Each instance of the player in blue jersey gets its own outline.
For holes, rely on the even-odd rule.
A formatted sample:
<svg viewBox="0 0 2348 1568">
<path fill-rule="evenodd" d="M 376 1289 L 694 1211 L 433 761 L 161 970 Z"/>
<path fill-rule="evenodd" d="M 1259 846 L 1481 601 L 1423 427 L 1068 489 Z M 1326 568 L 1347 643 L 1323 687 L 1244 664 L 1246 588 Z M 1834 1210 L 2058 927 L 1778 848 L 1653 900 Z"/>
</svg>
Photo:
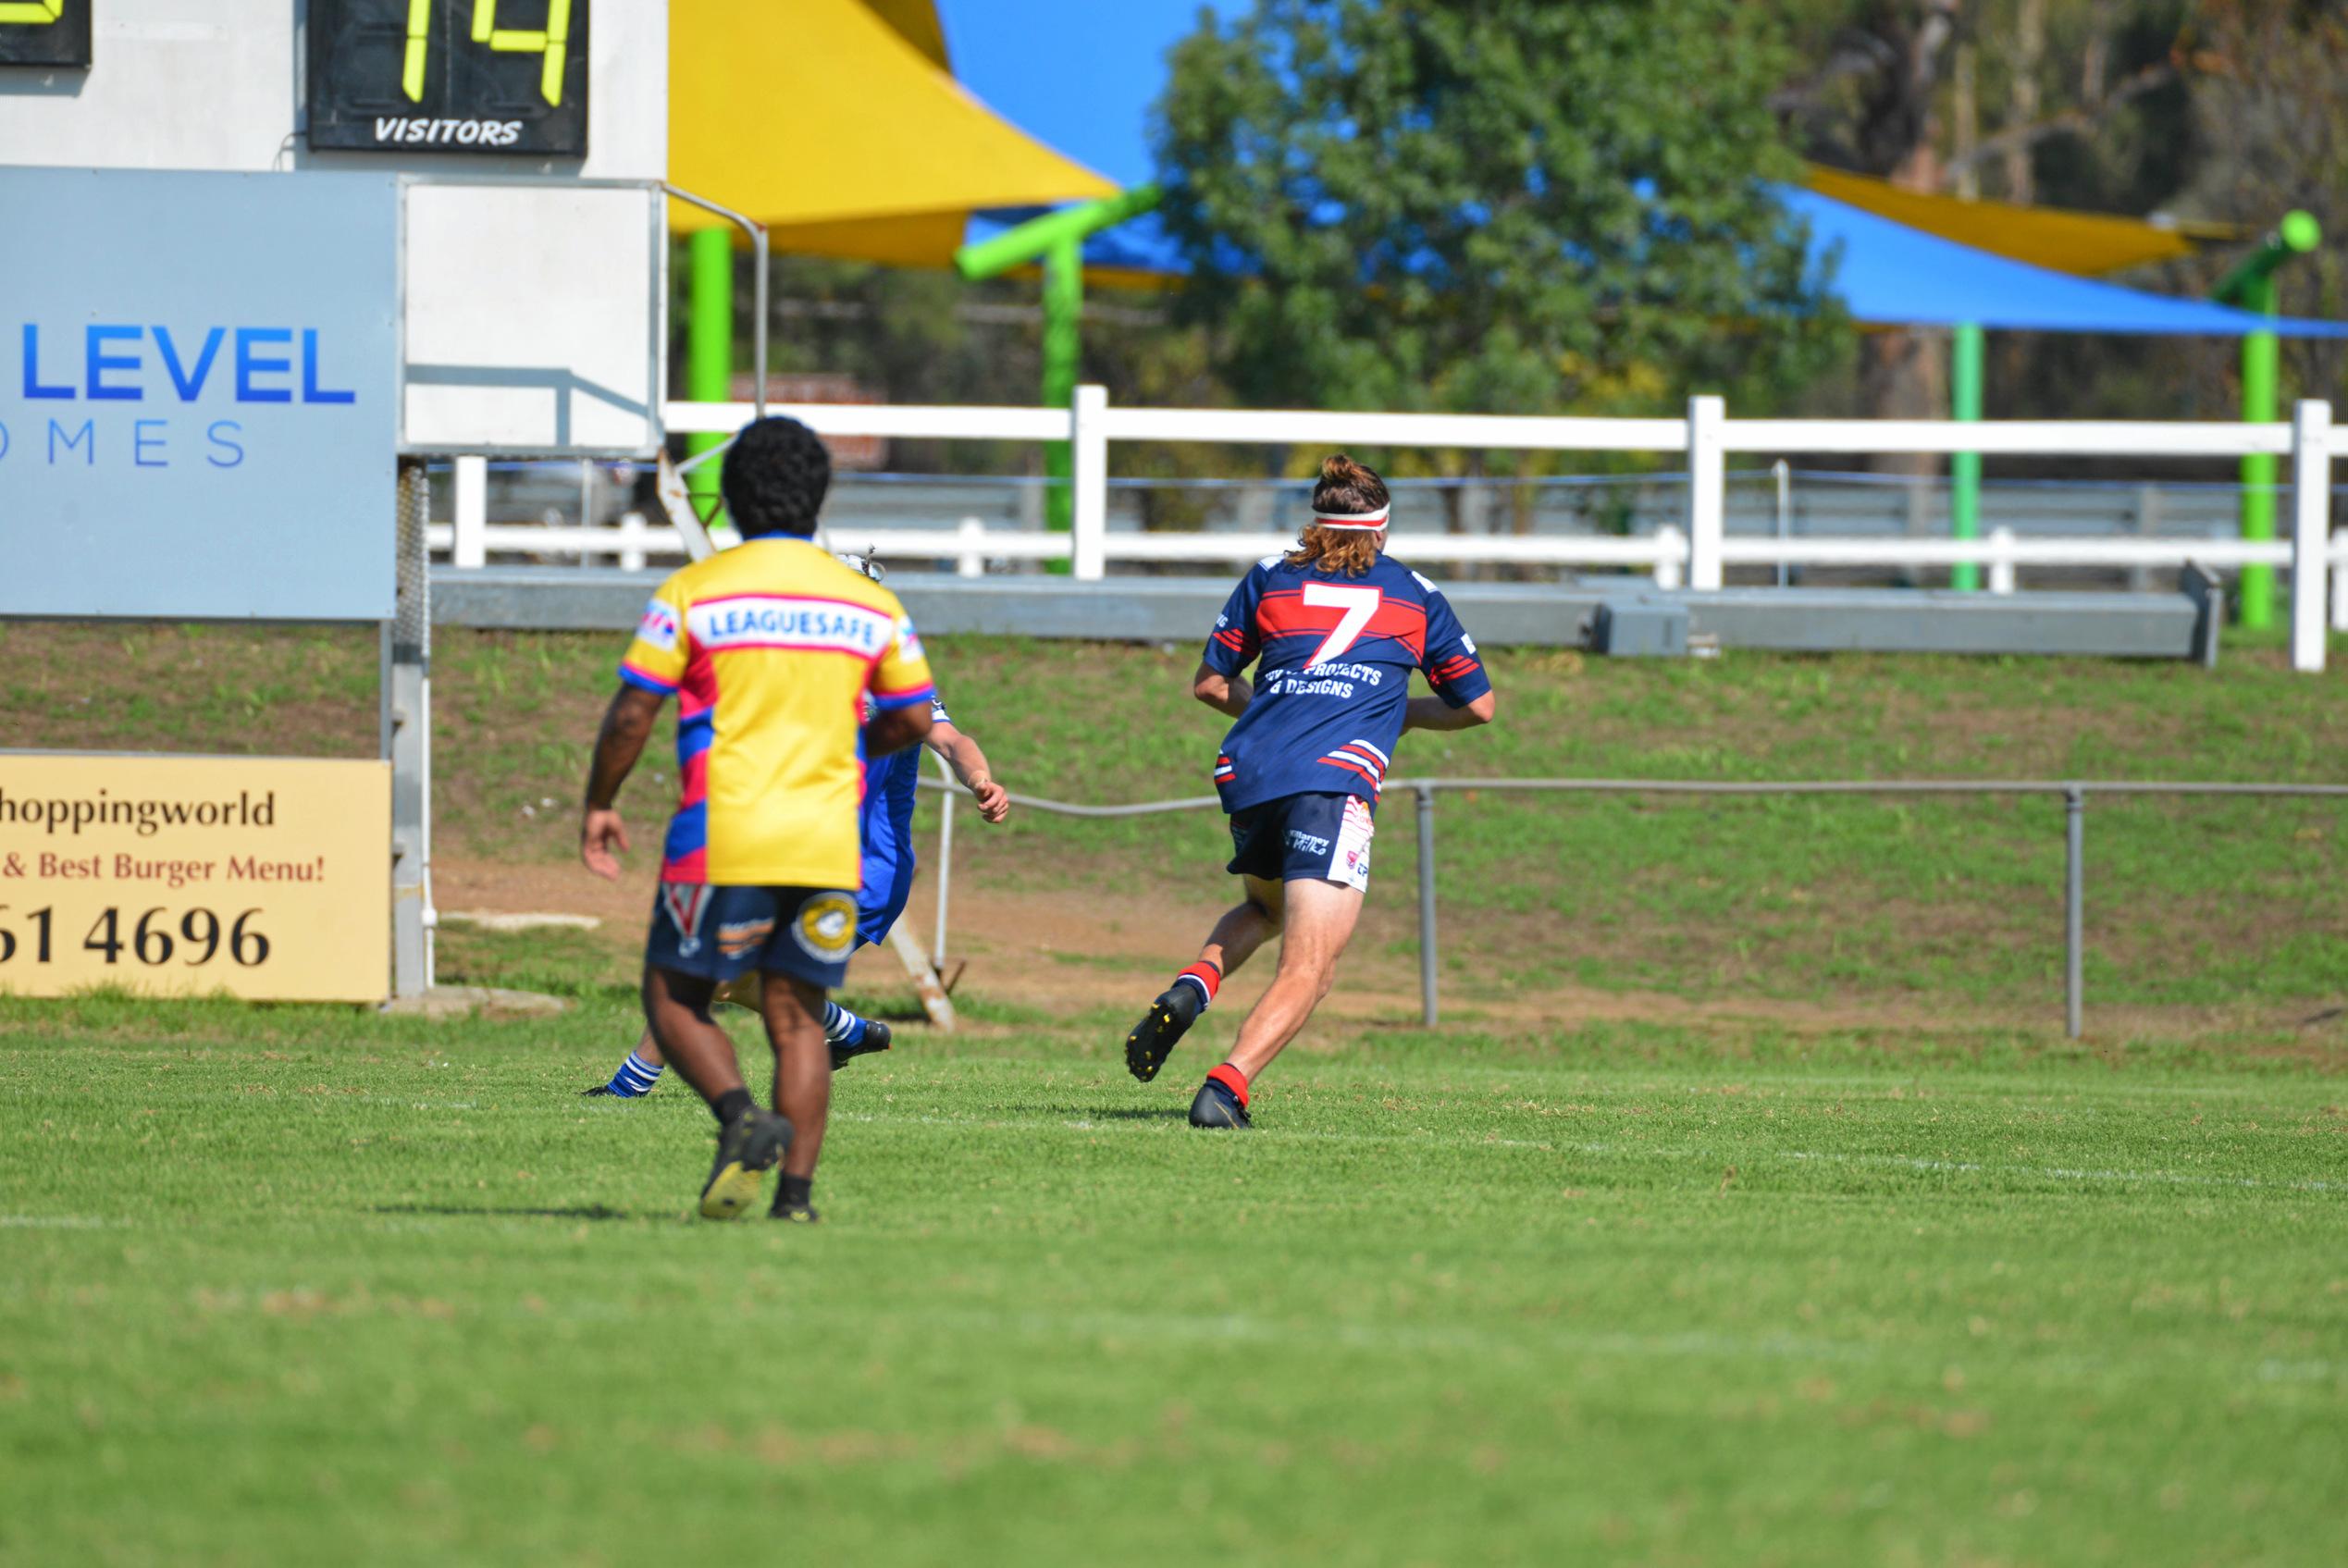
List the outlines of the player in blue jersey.
<svg viewBox="0 0 2348 1568">
<path fill-rule="evenodd" d="M 886 936 L 909 899 L 917 864 L 911 833 L 922 748 L 910 747 L 884 757 L 867 781 L 859 825 L 862 845 L 861 890 L 859 895 L 858 945 L 879 945 Z M 993 778 L 988 761 L 976 741 L 952 724 L 943 702 L 932 697 L 932 725 L 923 743 L 944 759 L 972 795 L 983 821 L 1000 823 L 1010 810 L 1007 791 Z M 856 1056 L 891 1048 L 891 1031 L 884 1021 L 863 1019 L 827 998 L 822 1023 L 834 1070 Z M 651 1091 L 663 1074 L 665 1060 L 648 1029 L 608 1081 L 583 1092 L 588 1097 L 638 1098 Z M 735 987 L 721 988 L 722 998 L 756 1009 L 755 979 L 747 978 Z M 877 582 L 883 574 L 879 564 L 862 557 L 842 554 L 840 561 Z"/>
<path fill-rule="evenodd" d="M 1282 937 L 1276 978 L 1243 1022 L 1229 1057 L 1207 1075 L 1189 1111 L 1194 1127 L 1249 1128 L 1249 1085 L 1299 1031 L 1328 990 L 1366 895 L 1378 795 L 1398 738 L 1408 730 L 1460 730 L 1490 722 L 1495 697 L 1474 644 L 1434 584 L 1383 554 L 1390 502 L 1386 485 L 1375 472 L 1340 453 L 1325 462 L 1313 499 L 1314 518 L 1295 549 L 1255 565 L 1229 597 L 1194 678 L 1193 696 L 1237 721 L 1226 735 L 1213 772 L 1234 844 L 1228 870 L 1242 877 L 1245 899 L 1221 916 L 1197 957 L 1154 1003 L 1126 1041 L 1128 1069 L 1143 1082 L 1155 1078 L 1177 1041 L 1213 1000 L 1223 980 L 1276 932 Z M 1433 696 L 1409 697 L 1412 672 L 1424 673 Z M 1257 662 L 1254 687 L 1242 674 Z"/>
</svg>

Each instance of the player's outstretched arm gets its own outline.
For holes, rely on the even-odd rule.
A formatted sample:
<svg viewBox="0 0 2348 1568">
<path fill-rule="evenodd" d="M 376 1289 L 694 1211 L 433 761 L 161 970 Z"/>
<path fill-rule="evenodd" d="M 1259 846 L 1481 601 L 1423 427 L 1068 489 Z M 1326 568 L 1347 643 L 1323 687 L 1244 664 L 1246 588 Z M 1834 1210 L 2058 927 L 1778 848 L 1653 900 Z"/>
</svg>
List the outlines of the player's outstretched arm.
<svg viewBox="0 0 2348 1568">
<path fill-rule="evenodd" d="M 1202 660 L 1193 679 L 1193 694 L 1195 698 L 1233 719 L 1241 717 L 1252 699 L 1252 687 L 1243 677 L 1224 675 Z"/>
<path fill-rule="evenodd" d="M 586 788 L 581 831 L 581 858 L 588 870 L 609 880 L 618 880 L 620 870 L 616 854 L 629 846 L 616 802 L 617 795 L 638 759 L 653 727 L 662 699 L 658 694 L 634 685 L 622 685 L 608 706 L 596 742 Z"/>
<path fill-rule="evenodd" d="M 977 742 L 947 721 L 935 721 L 926 739 L 926 744 L 945 760 L 962 784 L 973 794 L 982 820 L 992 825 L 1002 822 L 1011 808 L 1007 791 L 993 778 L 988 761 Z"/>
<path fill-rule="evenodd" d="M 1406 704 L 1403 730 L 1454 731 L 1479 726 L 1491 722 L 1495 711 L 1495 695 L 1489 690 L 1455 709 L 1438 697 L 1413 698 Z"/>
</svg>

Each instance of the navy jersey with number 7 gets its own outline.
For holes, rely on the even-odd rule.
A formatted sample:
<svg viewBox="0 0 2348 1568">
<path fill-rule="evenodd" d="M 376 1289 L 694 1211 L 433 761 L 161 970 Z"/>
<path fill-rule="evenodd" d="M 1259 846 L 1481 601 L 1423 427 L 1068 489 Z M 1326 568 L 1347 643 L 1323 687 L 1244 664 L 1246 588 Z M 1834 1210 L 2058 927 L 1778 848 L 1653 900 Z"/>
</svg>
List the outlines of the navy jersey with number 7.
<svg viewBox="0 0 2348 1568">
<path fill-rule="evenodd" d="M 1411 673 L 1421 670 L 1437 696 L 1457 709 L 1491 689 L 1475 647 L 1441 593 L 1431 581 L 1382 553 L 1366 574 L 1352 576 L 1268 557 L 1251 570 L 1232 592 L 1205 649 L 1205 663 L 1226 677 L 1235 677 L 1261 657 L 1253 698 L 1222 742 L 1214 774 L 1224 810 L 1230 814 L 1286 796 L 1308 793 L 1351 794 L 1374 805 L 1403 727 Z"/>
</svg>

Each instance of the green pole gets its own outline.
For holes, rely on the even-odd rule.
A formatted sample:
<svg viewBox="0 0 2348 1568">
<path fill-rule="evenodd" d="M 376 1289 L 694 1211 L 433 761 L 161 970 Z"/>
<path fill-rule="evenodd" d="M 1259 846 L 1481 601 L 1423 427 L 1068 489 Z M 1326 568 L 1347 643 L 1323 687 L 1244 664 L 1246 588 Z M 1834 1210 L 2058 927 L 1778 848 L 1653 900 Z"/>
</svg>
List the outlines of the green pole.
<svg viewBox="0 0 2348 1568">
<path fill-rule="evenodd" d="M 1983 411 L 1984 334 L 1980 325 L 1968 323 L 1955 327 L 1952 361 L 1952 418 L 1960 423 L 1979 423 Z M 1965 451 L 1951 454 L 1951 535 L 1959 540 L 1974 540 L 1980 537 L 1980 491 L 1983 461 L 1979 452 Z M 1977 591 L 1980 586 L 1980 563 L 1963 561 L 1952 568 L 1951 586 L 1959 591 Z"/>
<path fill-rule="evenodd" d="M 688 240 L 688 278 L 686 397 L 693 401 L 720 402 L 730 401 L 734 331 L 733 297 L 734 258 L 732 232 L 723 227 L 698 229 Z M 698 513 L 714 523 L 720 488 L 720 464 L 711 462 L 695 469 L 687 477 Z M 688 438 L 688 454 L 698 454 L 724 442 L 724 435 L 705 432 Z"/>
<path fill-rule="evenodd" d="M 2292 256 L 2313 251 L 2320 241 L 2320 225 L 2308 212 L 2294 210 L 2286 214 L 2274 230 L 2221 280 L 2212 294 L 2218 301 L 2270 319 L 2280 314 L 2275 272 Z M 2241 357 L 2242 416 L 2245 423 L 2273 423 L 2279 416 L 2280 338 L 2272 330 L 2255 330 L 2243 334 Z M 2271 540 L 2275 536 L 2275 487 L 2278 470 L 2274 454 L 2247 454 L 2240 461 L 2240 532 L 2245 540 Z M 2271 566 L 2245 565 L 2240 582 L 2240 622 L 2247 629 L 2268 629 L 2275 622 L 2275 577 Z"/>
<path fill-rule="evenodd" d="M 2243 421 L 2249 423 L 2270 423 L 2278 417 L 2279 339 L 2272 330 L 2245 333 L 2242 342 Z M 2276 459 L 2272 453 L 2252 453 L 2240 459 L 2240 532 L 2245 540 L 2271 540 L 2275 536 Z M 2267 629 L 2274 623 L 2275 579 L 2273 568 L 2261 563 L 2244 566 L 2241 582 L 2241 624 L 2249 629 Z M 2277 314 L 2275 278 L 2269 273 L 2247 281 L 2242 294 L 2243 308 L 2271 317 Z"/>
<path fill-rule="evenodd" d="M 1043 298 L 1042 395 L 1044 407 L 1064 408 L 1071 406 L 1081 369 L 1081 320 L 1083 287 L 1081 235 L 1070 233 L 1056 239 L 1045 254 Z M 1048 484 L 1045 498 L 1045 525 L 1049 531 L 1069 532 L 1073 527 L 1072 451 L 1069 443 L 1057 441 L 1045 444 L 1044 467 Z M 1063 575 L 1071 569 L 1069 561 L 1048 562 L 1047 571 Z"/>
<path fill-rule="evenodd" d="M 1049 212 L 980 243 L 963 246 L 955 253 L 956 265 L 964 278 L 977 281 L 1048 255 L 1056 246 L 1071 238 L 1079 241 L 1095 232 L 1155 209 L 1161 198 L 1160 187 L 1146 183 L 1111 198 L 1084 203 Z"/>
</svg>

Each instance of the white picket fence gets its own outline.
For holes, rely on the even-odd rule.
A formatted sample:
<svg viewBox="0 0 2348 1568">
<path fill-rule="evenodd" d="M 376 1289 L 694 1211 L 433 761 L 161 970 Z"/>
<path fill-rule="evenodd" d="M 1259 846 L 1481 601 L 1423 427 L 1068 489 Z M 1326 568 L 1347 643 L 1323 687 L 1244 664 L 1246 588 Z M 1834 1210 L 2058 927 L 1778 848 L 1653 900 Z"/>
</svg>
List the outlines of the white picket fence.
<svg viewBox="0 0 2348 1568">
<path fill-rule="evenodd" d="M 2319 591 L 2292 593 L 2292 650 L 2295 669 L 2322 670 L 2328 623 L 2348 631 L 2348 530 L 2335 538 L 2329 526 L 2332 420 L 2328 401 L 2300 401 L 2290 423 L 2037 421 L 2033 422 L 1730 419 L 1720 397 L 1692 397 L 1684 418 L 1532 417 L 1297 411 L 1142 409 L 1112 406 L 1103 387 L 1080 387 L 1071 408 L 841 404 L 771 405 L 825 435 L 1071 444 L 1073 531 L 859 527 L 854 543 L 886 557 L 958 560 L 970 572 L 982 560 L 1069 560 L 1076 580 L 1101 580 L 1110 562 L 1227 564 L 1271 554 L 1291 542 L 1285 533 L 1113 533 L 1106 525 L 1110 444 L 1172 441 L 1304 447 L 1641 452 L 1682 456 L 1687 474 L 1687 530 L 1666 527 L 1649 537 L 1412 534 L 1411 559 L 1434 562 L 1491 562 L 1648 571 L 1664 587 L 1719 588 L 1727 565 L 1945 566 L 1975 562 L 1987 571 L 1991 591 L 2011 591 L 2017 566 L 2280 568 Z M 2175 538 L 2019 538 L 2000 528 L 1979 539 L 1728 537 L 1725 531 L 1725 476 L 1730 455 L 1956 453 L 2033 457 L 2236 458 L 2256 452 L 2289 459 L 2289 529 L 2274 541 Z M 477 460 L 459 460 L 455 522 L 437 538 L 457 567 L 482 565 L 491 550 L 606 552 L 637 565 L 649 555 L 682 555 L 676 531 L 632 518 L 614 528 L 488 525 Z M 733 433 L 754 415 L 751 404 L 676 402 L 663 409 L 670 433 Z"/>
</svg>

